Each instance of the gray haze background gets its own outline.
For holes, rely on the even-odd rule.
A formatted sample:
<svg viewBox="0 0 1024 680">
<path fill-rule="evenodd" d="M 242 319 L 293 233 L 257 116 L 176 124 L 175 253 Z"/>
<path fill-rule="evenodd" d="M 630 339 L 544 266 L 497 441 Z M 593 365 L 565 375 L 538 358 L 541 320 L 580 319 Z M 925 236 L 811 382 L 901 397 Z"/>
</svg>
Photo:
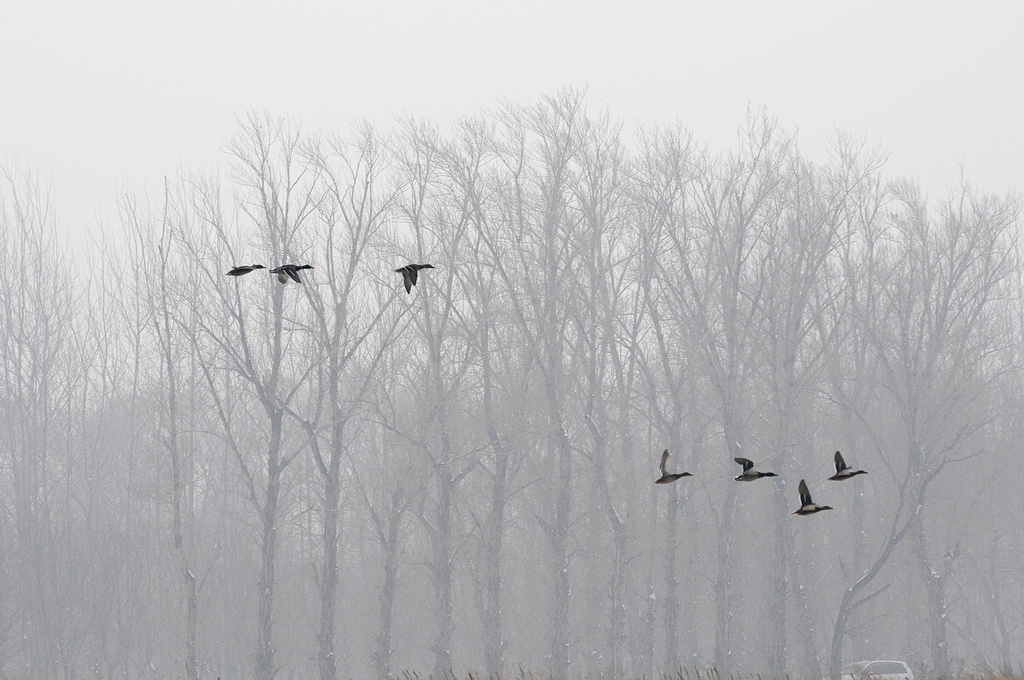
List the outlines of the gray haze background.
<svg viewBox="0 0 1024 680">
<path fill-rule="evenodd" d="M 443 123 L 504 101 L 531 101 L 564 85 L 587 86 L 591 97 L 625 122 L 680 120 L 717 148 L 730 145 L 748 107 L 766 106 L 785 126 L 799 128 L 806 152 L 820 155 L 835 127 L 886 146 L 894 173 L 919 177 L 927 192 L 941 191 L 958 181 L 961 161 L 978 187 L 997 192 L 1020 187 L 1024 173 L 1024 69 L 1020 68 L 1024 7 L 1013 1 L 812 3 L 808 2 L 505 2 L 183 2 L 166 4 L 110 2 L 31 2 L 7 0 L 0 23 L 0 133 L 4 153 L 15 152 L 53 177 L 62 221 L 75 228 L 90 223 L 126 185 L 157 187 L 181 165 L 215 164 L 240 115 L 252 109 L 299 117 L 309 127 L 332 128 L 363 117 L 386 124 L 397 114 L 411 114 Z"/>
<path fill-rule="evenodd" d="M 791 3 L 704 6 L 386 4 L 360 8 L 245 4 L 163 7 L 6 4 L 0 28 L 0 678 L 392 678 L 404 672 L 645 678 L 680 668 L 818 679 L 859 658 L 902 657 L 921 677 L 1019 671 L 1024 655 L 1024 544 L 1020 462 L 1024 447 L 1024 259 L 1021 252 L 1021 8 L 1006 4 L 824 7 Z M 229 279 L 231 265 L 309 261 L 302 283 L 282 285 L 264 271 Z M 834 449 L 870 473 L 847 482 L 826 482 Z M 732 482 L 741 454 L 781 476 L 748 484 Z M 799 479 L 833 512 L 794 518 Z M 410 261 L 434 263 L 409 295 L 392 269 Z M 662 449 L 673 452 L 668 469 L 695 473 L 669 487 L 652 485 Z"/>
</svg>

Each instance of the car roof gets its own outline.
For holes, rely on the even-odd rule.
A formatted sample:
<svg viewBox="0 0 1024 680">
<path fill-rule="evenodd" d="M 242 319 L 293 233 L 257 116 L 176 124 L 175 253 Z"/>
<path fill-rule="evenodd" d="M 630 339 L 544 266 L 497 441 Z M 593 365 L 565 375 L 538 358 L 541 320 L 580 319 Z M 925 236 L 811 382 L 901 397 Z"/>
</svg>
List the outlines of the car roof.
<svg viewBox="0 0 1024 680">
<path fill-rule="evenodd" d="M 873 659 L 869 660 L 862 660 L 850 663 L 843 667 L 843 672 L 858 672 L 865 669 L 870 665 L 877 664 L 896 664 L 906 669 L 906 672 L 910 672 L 909 664 L 903 661 L 891 659 Z"/>
</svg>

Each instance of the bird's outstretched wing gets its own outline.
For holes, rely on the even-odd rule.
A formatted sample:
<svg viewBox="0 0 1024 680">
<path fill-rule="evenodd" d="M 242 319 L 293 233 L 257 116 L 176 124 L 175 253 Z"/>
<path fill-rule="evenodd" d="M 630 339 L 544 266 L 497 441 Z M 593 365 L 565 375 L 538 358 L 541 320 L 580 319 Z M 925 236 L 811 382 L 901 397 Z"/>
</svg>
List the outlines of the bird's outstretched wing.
<svg viewBox="0 0 1024 680">
<path fill-rule="evenodd" d="M 849 467 L 845 463 L 845 462 L 839 451 L 836 451 L 834 457 L 837 474 L 842 472 L 845 468 Z"/>
<path fill-rule="evenodd" d="M 812 505 L 812 500 L 807 486 L 805 480 L 802 479 L 799 484 L 798 489 L 801 505 L 802 506 Z"/>
</svg>

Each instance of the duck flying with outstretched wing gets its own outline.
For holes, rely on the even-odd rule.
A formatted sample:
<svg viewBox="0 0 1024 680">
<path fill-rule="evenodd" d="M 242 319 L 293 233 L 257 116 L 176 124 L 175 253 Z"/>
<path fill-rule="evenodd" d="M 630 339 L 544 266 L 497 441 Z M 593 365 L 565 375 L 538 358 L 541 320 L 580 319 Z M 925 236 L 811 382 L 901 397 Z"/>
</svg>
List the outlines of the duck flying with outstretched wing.
<svg viewBox="0 0 1024 680">
<path fill-rule="evenodd" d="M 425 269 L 435 268 L 430 264 L 417 264 L 411 263 L 394 270 L 397 273 L 401 273 L 403 278 L 404 285 L 407 293 L 411 293 L 412 288 L 416 285 L 418 277 L 418 270 Z"/>
</svg>

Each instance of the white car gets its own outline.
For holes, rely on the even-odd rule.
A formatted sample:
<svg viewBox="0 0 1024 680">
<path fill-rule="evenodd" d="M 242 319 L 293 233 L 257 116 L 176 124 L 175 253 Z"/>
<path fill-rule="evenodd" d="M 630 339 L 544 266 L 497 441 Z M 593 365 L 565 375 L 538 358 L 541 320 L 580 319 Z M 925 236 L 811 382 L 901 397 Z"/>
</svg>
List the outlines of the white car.
<svg viewBox="0 0 1024 680">
<path fill-rule="evenodd" d="M 870 661 L 861 661 L 850 664 L 842 670 L 841 680 L 865 680 L 869 678 L 873 680 L 914 680 L 914 676 L 907 664 L 901 661 L 885 660 L 872 660 Z"/>
</svg>

